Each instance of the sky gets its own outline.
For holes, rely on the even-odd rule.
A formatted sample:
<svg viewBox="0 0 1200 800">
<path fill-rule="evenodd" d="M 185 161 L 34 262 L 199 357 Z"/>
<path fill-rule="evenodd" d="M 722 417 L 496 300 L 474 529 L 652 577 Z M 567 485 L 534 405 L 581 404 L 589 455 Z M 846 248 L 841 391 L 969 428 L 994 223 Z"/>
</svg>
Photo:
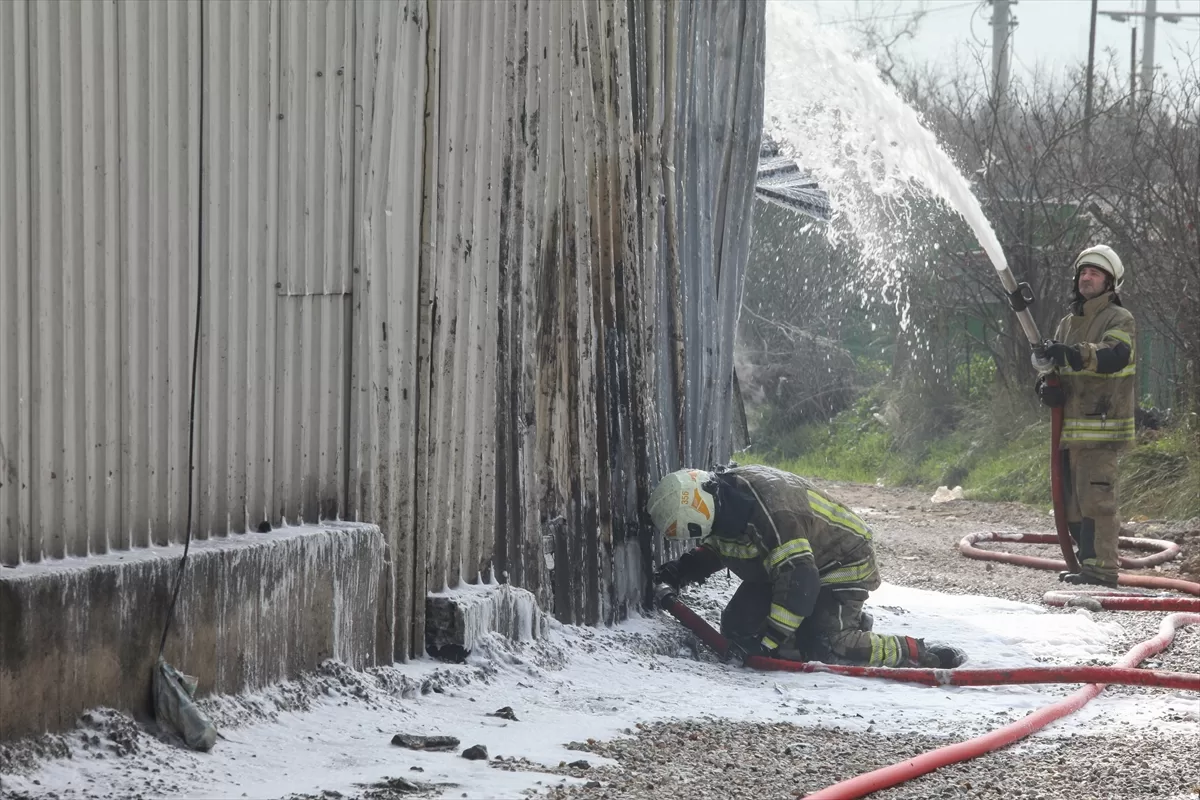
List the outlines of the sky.
<svg viewBox="0 0 1200 800">
<path fill-rule="evenodd" d="M 922 20 L 916 38 L 901 50 L 919 62 L 953 64 L 956 50 L 965 54 L 983 44 L 986 63 L 991 63 L 991 3 L 956 0 L 803 0 L 821 20 L 821 24 L 852 31 L 848 23 L 856 14 L 867 15 L 874 8 L 879 17 L 890 17 L 897 23 L 923 8 L 928 12 Z M 1020 0 L 1012 8 L 1018 24 L 1013 35 L 1013 73 L 1030 72 L 1039 64 L 1057 72 L 1073 64 L 1086 63 L 1090 16 L 1090 0 Z M 1100 0 L 1097 24 L 1097 62 L 1107 48 L 1114 52 L 1118 61 L 1128 71 L 1131 28 L 1137 26 L 1139 65 L 1143 47 L 1144 17 L 1120 23 L 1102 15 L 1106 11 L 1144 10 L 1146 0 Z M 1163 80 L 1179 75 L 1174 63 L 1175 57 L 1189 52 L 1200 56 L 1200 17 L 1191 17 L 1174 24 L 1158 19 L 1155 38 L 1155 61 Z M 1193 0 L 1158 0 L 1157 12 L 1200 13 L 1200 4 Z"/>
<path fill-rule="evenodd" d="M 515 643 L 489 633 L 462 665 L 445 665 L 425 658 L 380 669 L 387 680 L 345 670 L 323 683 L 287 684 L 252 694 L 216 699 L 207 707 L 235 717 L 249 709 L 267 710 L 270 719 L 228 726 L 211 711 L 224 736 L 209 753 L 196 753 L 142 735 L 133 754 L 114 758 L 102 745 L 82 749 L 84 730 L 69 735 L 77 757 L 49 760 L 34 774 L 0 777 L 3 787 L 40 796 L 124 798 L 139 794 L 175 798 L 239 797 L 254 800 L 330 790 L 349 794 L 384 778 L 400 776 L 438 785 L 443 798 L 522 798 L 524 791 L 562 782 L 563 777 L 537 772 L 509 772 L 460 757 L 458 749 L 485 744 L 490 756 L 521 757 L 550 766 L 582 758 L 597 766 L 608 759 L 564 747 L 569 742 L 625 736 L 637 723 L 702 716 L 862 731 L 939 733 L 957 739 L 991 730 L 1071 694 L 1076 686 L 1052 685 L 937 688 L 824 674 L 762 673 L 704 658 L 684 646 L 683 628 L 666 614 L 656 612 L 607 628 L 583 628 L 553 623 L 541 643 Z M 884 584 L 867 602 L 877 629 L 959 644 L 970 655 L 969 668 L 1114 662 L 1125 634 L 1119 622 L 1095 619 L 1084 609 L 1067 612 L 982 596 L 957 596 Z M 1184 736 L 1194 734 L 1200 711 L 1184 692 L 1160 691 L 1152 693 L 1106 692 L 1079 711 L 1035 735 L 1040 741 L 1085 734 L 1110 736 L 1140 730 Z M 738 582 L 718 574 L 701 587 L 689 587 L 683 600 L 710 616 L 729 599 Z M 417 752 L 390 745 L 393 733 L 457 736 L 462 744 L 452 752 Z M 518 718 L 512 722 L 490 714 L 508 705 Z M 425 694 L 411 688 L 433 680 L 441 687 Z"/>
</svg>

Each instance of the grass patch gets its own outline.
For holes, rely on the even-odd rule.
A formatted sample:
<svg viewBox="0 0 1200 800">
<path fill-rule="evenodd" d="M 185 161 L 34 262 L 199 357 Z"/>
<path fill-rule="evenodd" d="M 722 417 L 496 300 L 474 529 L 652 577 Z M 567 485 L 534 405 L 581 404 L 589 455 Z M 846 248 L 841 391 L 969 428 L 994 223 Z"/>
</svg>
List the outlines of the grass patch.
<svg viewBox="0 0 1200 800">
<path fill-rule="evenodd" d="M 972 499 L 988 501 L 1014 501 L 1049 508 L 1051 504 L 1050 481 L 1050 424 L 1046 422 L 1027 427 L 1015 438 L 996 449 L 981 455 L 968 473 L 963 484 L 966 495 Z"/>
<path fill-rule="evenodd" d="M 1123 516 L 1135 515 L 1144 517 L 1183 520 L 1200 517 L 1200 443 L 1193 432 L 1178 428 L 1127 451 L 1121 460 L 1120 471 Z"/>
<path fill-rule="evenodd" d="M 980 421 L 976 430 L 956 430 L 915 450 L 901 448 L 878 417 L 874 399 L 869 395 L 828 423 L 807 425 L 781 436 L 772 447 L 761 447 L 738 455 L 738 463 L 771 465 L 804 476 L 837 481 L 920 487 L 932 492 L 938 485 L 962 485 L 968 498 L 985 501 L 1016 501 L 1047 509 L 1051 507 L 1049 453 L 1050 424 L 1045 413 L 1023 419 L 1018 415 L 974 414 L 966 418 Z M 1200 443 L 1194 433 L 1182 427 L 1166 432 L 1149 432 L 1121 458 L 1121 516 L 1185 520 L 1200 516 Z"/>
</svg>

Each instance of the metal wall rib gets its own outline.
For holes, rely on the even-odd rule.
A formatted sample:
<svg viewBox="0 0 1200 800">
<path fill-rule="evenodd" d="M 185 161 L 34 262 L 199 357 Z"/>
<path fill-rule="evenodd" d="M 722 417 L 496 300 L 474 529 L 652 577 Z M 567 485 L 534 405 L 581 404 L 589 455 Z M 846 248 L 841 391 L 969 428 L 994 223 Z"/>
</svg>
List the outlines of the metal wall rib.
<svg viewBox="0 0 1200 800">
<path fill-rule="evenodd" d="M 118 375 L 125 389 L 117 484 L 122 490 L 125 519 L 110 547 L 144 546 L 174 541 L 185 524 L 187 481 L 187 423 L 194 309 L 198 247 L 200 59 L 198 55 L 200 8 L 199 2 L 171 4 L 117 4 L 120 94 L 115 103 L 122 169 L 112 174 L 119 175 L 121 222 L 120 260 L 115 270 L 101 275 L 104 281 L 119 288 L 120 302 L 113 312 L 120 314 L 123 336 Z"/>
<path fill-rule="evenodd" d="M 203 279 L 197 417 L 197 535 L 204 536 L 244 531 L 266 521 L 277 523 L 282 515 L 275 494 L 282 470 L 275 443 L 276 399 L 280 392 L 279 311 L 276 295 L 280 214 L 278 178 L 279 120 L 280 2 L 203 3 L 203 39 L 194 37 L 203 54 L 201 144 L 202 154 L 200 224 Z"/>
<path fill-rule="evenodd" d="M 29 138 L 30 132 L 28 6 L 26 2 L 0 3 L 0 286 L 5 287 L 0 293 L 0 375 L 6 376 L 0 384 L 0 564 L 13 564 L 40 558 L 40 530 L 32 526 L 32 410 L 29 389 L 32 385 L 31 352 L 32 308 L 30 218 L 30 179 Z"/>
<path fill-rule="evenodd" d="M 275 503 L 290 521 L 340 518 L 346 506 L 345 486 L 348 421 L 350 309 L 352 262 L 350 231 L 353 162 L 352 113 L 354 26 L 354 4 L 324 0 L 279 3 L 279 129 L 278 306 L 275 405 Z"/>
</svg>

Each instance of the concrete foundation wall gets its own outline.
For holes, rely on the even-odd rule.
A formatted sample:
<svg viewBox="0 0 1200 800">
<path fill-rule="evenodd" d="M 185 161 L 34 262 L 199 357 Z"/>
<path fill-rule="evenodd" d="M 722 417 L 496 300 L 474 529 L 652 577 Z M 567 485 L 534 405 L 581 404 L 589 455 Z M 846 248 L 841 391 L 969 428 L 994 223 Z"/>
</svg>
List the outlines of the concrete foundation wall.
<svg viewBox="0 0 1200 800">
<path fill-rule="evenodd" d="M 358 668 L 391 661 L 390 572 L 384 540 L 377 525 L 327 523 L 193 543 L 166 651 L 167 662 L 199 679 L 200 693 L 231 693 L 258 688 L 293 676 L 331 657 Z M 183 547 L 176 546 L 26 565 L 0 571 L 0 740 L 70 728 L 84 710 L 102 705 L 144 714 L 150 712 L 150 679 Z"/>
</svg>

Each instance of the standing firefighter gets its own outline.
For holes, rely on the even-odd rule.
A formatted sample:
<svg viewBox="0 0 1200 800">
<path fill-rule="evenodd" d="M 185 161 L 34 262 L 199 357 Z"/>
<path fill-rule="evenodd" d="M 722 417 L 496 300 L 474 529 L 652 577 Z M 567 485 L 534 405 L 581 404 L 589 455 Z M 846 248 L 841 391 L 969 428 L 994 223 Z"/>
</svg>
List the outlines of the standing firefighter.
<svg viewBox="0 0 1200 800">
<path fill-rule="evenodd" d="M 818 660 L 826 663 L 898 667 L 956 667 L 967 659 L 960 649 L 903 636 L 872 633 L 872 619 L 862 608 L 870 590 L 881 585 L 872 547 L 872 532 L 856 515 L 796 475 L 763 466 L 729 467 L 711 473 L 690 468 L 665 475 L 650 497 L 649 512 L 658 531 L 671 540 L 699 540 L 698 546 L 655 570 L 654 581 L 677 587 L 699 582 L 726 566 L 743 580 L 722 614 L 721 631 L 744 655 L 765 655 L 794 660 Z"/>
<path fill-rule="evenodd" d="M 1036 386 L 1038 395 L 1046 406 L 1064 408 L 1061 446 L 1064 463 L 1064 499 L 1070 533 L 1075 542 L 1081 570 L 1077 573 L 1062 572 L 1059 579 L 1075 584 L 1117 585 L 1118 570 L 1118 452 L 1135 439 L 1135 327 L 1133 315 L 1123 307 L 1118 294 L 1124 279 L 1124 267 L 1118 255 L 1104 244 L 1083 250 L 1074 263 L 1074 296 L 1070 313 L 1059 323 L 1054 338 L 1033 354 L 1034 365 L 1040 373 Z M 1046 378 L 1052 373 L 1058 374 L 1059 386 L 1051 385 Z"/>
</svg>

